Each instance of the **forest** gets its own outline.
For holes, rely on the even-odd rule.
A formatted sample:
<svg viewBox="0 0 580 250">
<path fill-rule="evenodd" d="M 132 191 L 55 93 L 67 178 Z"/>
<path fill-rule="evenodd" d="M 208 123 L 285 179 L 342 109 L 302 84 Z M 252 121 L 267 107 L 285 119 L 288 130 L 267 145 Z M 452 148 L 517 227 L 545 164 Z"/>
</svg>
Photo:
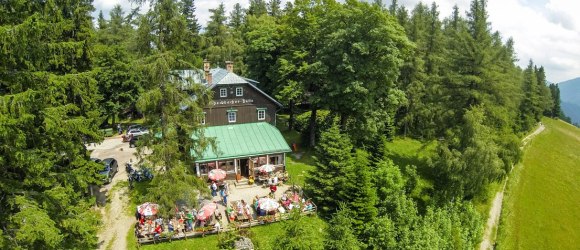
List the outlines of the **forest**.
<svg viewBox="0 0 580 250">
<path fill-rule="evenodd" d="M 501 182 L 521 158 L 520 140 L 543 116 L 562 117 L 558 86 L 547 85 L 545 69 L 531 61 L 526 68 L 519 68 L 512 38 L 493 30 L 488 18 L 485 0 L 472 0 L 469 10 L 454 8 L 451 16 L 442 17 L 436 4 L 420 3 L 410 10 L 394 1 L 388 6 L 380 0 L 369 3 L 356 0 L 295 0 L 282 6 L 281 0 L 251 0 L 247 9 L 237 2 L 227 14 L 224 3 L 210 10 L 210 20 L 204 25 L 197 20 L 195 0 L 135 0 L 141 7 L 127 11 L 116 5 L 106 18 L 102 11 L 94 21 L 92 0 L 66 0 L 29 1 L 5 0 L 0 8 L 0 249 L 87 249 L 96 247 L 100 217 L 92 208 L 95 199 L 88 192 L 89 185 L 102 182 L 97 175 L 99 165 L 90 161 L 85 143 L 102 141 L 100 129 L 114 126 L 122 119 L 142 118 L 147 126 L 163 136 L 148 136 L 144 143 L 154 153 L 146 155 L 139 148 L 139 153 L 154 166 L 163 166 L 148 195 L 163 204 L 179 198 L 191 199 L 204 190 L 204 184 L 192 174 L 190 150 L 202 150 L 214 142 L 202 135 L 192 140 L 189 135 L 202 131 L 202 110 L 211 100 L 208 90 L 198 84 L 184 85 L 173 76 L 175 70 L 201 68 L 204 58 L 223 68 L 225 61 L 234 61 L 236 74 L 259 81 L 258 87 L 284 104 L 288 129 L 299 131 L 306 146 L 316 151 L 316 169 L 306 179 L 306 191 L 319 207 L 319 216 L 330 224 L 323 233 L 301 224 L 300 220 L 292 221 L 278 247 L 283 249 L 472 249 L 480 243 L 485 216 L 474 210 L 473 200 L 481 196 L 490 184 Z M 436 154 L 423 166 L 397 166 L 388 156 L 388 142 L 396 137 L 407 137 L 425 141 L 436 141 Z M 425 182 L 434 184 L 428 188 L 419 184 Z"/>
</svg>

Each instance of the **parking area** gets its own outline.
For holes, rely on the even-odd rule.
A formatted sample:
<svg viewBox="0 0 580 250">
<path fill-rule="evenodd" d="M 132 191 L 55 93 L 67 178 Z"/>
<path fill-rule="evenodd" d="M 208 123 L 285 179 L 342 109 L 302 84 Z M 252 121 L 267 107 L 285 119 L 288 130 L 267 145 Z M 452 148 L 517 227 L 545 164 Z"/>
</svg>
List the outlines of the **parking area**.
<svg viewBox="0 0 580 250">
<path fill-rule="evenodd" d="M 117 160 L 118 164 L 118 172 L 114 176 L 111 182 L 100 187 L 97 195 L 97 200 L 99 204 L 105 204 L 107 192 L 119 181 L 128 180 L 128 176 L 125 170 L 125 163 L 130 162 L 136 163 L 137 159 L 135 155 L 137 149 L 129 147 L 129 143 L 123 142 L 121 136 L 116 136 L 114 137 L 106 138 L 102 143 L 92 143 L 87 145 L 87 149 L 91 151 L 91 158 L 105 159 L 106 158 L 113 158 Z"/>
</svg>

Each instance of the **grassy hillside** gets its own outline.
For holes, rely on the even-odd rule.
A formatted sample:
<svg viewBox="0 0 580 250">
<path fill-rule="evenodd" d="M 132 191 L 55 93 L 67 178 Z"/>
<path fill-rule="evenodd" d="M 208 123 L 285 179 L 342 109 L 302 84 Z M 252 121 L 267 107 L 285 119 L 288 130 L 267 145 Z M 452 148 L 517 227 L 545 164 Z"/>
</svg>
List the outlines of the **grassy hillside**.
<svg viewBox="0 0 580 250">
<path fill-rule="evenodd" d="M 507 188 L 498 238 L 498 248 L 505 249 L 577 249 L 580 243 L 580 130 L 564 122 L 549 119 L 545 119 L 546 130 L 537 136 L 526 146 L 523 163 L 516 167 L 510 177 Z"/>
</svg>

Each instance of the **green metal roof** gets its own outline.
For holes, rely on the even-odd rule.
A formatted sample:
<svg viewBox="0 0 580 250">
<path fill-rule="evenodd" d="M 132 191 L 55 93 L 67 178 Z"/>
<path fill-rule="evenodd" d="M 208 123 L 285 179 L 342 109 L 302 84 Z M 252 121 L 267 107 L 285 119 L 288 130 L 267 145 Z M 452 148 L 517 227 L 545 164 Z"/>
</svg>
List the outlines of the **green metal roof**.
<svg viewBox="0 0 580 250">
<path fill-rule="evenodd" d="M 254 156 L 279 153 L 290 152 L 291 150 L 289 146 L 278 129 L 269 123 L 263 122 L 258 123 L 252 123 L 229 125 L 206 127 L 204 133 L 206 137 L 216 137 L 217 151 L 213 152 L 209 147 L 203 152 L 201 157 L 196 157 L 196 162 L 203 162 Z M 195 152 L 191 151 L 192 156 L 195 156 Z"/>
</svg>

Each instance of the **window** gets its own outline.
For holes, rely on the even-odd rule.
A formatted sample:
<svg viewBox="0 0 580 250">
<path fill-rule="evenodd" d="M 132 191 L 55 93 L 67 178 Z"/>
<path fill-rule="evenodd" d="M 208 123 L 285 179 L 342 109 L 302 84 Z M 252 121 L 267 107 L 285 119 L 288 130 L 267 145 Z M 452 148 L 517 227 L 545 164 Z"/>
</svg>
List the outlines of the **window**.
<svg viewBox="0 0 580 250">
<path fill-rule="evenodd" d="M 236 121 L 236 112 L 234 111 L 228 111 L 227 115 L 228 117 L 228 122 L 231 123 L 235 123 Z"/>
<path fill-rule="evenodd" d="M 227 97 L 227 89 L 225 88 L 220 88 L 220 97 Z"/>
<path fill-rule="evenodd" d="M 203 112 L 203 116 L 201 122 L 202 125 L 205 125 L 206 123 L 206 112 Z"/>
<path fill-rule="evenodd" d="M 236 90 L 236 96 L 243 96 L 243 88 L 241 87 L 237 87 Z"/>
<path fill-rule="evenodd" d="M 259 109 L 258 112 L 258 120 L 265 120 L 266 116 L 265 109 Z"/>
</svg>

